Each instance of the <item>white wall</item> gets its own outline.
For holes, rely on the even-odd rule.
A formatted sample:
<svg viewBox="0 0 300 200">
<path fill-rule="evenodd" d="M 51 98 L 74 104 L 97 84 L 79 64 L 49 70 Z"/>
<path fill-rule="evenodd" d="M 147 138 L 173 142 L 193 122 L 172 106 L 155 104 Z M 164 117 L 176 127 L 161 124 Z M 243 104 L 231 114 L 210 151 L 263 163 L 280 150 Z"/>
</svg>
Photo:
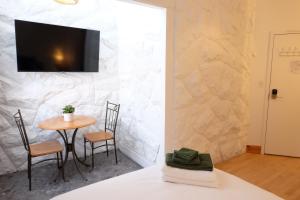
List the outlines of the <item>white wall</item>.
<svg viewBox="0 0 300 200">
<path fill-rule="evenodd" d="M 165 61 L 165 39 L 166 15 L 164 9 L 119 1 L 116 11 L 118 29 L 118 42 L 119 58 L 118 56 L 120 79 L 120 91 L 119 98 L 122 106 L 121 113 L 120 139 L 119 146 L 121 150 L 143 166 L 154 164 L 160 154 L 160 160 L 164 154 L 164 93 L 165 81 L 164 77 Z"/>
<path fill-rule="evenodd" d="M 255 47 L 256 55 L 251 64 L 251 98 L 250 102 L 251 108 L 250 129 L 247 141 L 248 144 L 255 145 L 263 145 L 265 131 L 264 126 L 266 122 L 264 120 L 264 98 L 267 91 L 268 93 L 267 85 L 269 84 L 266 80 L 268 47 L 269 33 L 272 32 L 300 31 L 300 24 L 298 20 L 300 17 L 299 7 L 300 9 L 300 1 L 296 0 L 258 0 L 256 7 L 255 36 Z"/>
<path fill-rule="evenodd" d="M 215 1 L 209 0 L 177 0 L 173 1 L 145 0 L 136 0 L 142 2 L 167 7 L 167 47 L 166 100 L 166 107 L 168 111 L 166 119 L 167 123 L 166 142 L 167 151 L 184 146 L 211 153 L 214 161 L 218 162 L 240 154 L 245 151 L 246 137 L 248 133 L 249 121 L 249 107 L 250 75 L 249 62 L 252 51 L 251 47 L 253 34 L 254 1 L 228 0 Z"/>
</svg>

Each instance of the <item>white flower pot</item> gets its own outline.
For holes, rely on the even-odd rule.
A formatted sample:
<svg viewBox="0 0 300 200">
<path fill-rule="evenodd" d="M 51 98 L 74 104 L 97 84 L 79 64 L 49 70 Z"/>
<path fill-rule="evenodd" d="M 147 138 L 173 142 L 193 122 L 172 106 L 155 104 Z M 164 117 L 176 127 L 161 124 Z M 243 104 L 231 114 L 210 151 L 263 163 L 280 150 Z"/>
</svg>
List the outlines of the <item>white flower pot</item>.
<svg viewBox="0 0 300 200">
<path fill-rule="evenodd" d="M 63 113 L 64 121 L 69 122 L 73 120 L 73 113 Z"/>
</svg>

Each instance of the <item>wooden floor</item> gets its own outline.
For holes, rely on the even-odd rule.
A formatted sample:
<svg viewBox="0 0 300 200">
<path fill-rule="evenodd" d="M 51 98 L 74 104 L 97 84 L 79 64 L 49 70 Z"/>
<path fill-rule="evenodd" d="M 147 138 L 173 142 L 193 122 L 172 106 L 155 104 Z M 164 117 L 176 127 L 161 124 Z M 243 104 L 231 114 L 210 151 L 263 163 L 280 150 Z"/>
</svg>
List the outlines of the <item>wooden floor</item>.
<svg viewBox="0 0 300 200">
<path fill-rule="evenodd" d="M 267 155 L 253 154 L 247 153 L 242 155 L 225 162 L 216 165 L 216 169 L 217 168 L 239 177 L 262 188 L 275 194 L 285 199 L 290 200 L 300 200 L 300 158 L 295 158 L 279 156 Z"/>
</svg>

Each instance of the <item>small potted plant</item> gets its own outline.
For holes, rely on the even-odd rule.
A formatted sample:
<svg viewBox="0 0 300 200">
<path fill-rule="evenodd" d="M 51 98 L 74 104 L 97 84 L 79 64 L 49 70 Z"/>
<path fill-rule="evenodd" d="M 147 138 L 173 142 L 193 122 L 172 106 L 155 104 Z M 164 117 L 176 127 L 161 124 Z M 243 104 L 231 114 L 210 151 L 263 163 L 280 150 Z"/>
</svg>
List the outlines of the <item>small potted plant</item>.
<svg viewBox="0 0 300 200">
<path fill-rule="evenodd" d="M 73 120 L 73 114 L 75 110 L 75 108 L 71 105 L 66 105 L 63 109 L 63 113 L 64 121 L 69 122 Z"/>
</svg>

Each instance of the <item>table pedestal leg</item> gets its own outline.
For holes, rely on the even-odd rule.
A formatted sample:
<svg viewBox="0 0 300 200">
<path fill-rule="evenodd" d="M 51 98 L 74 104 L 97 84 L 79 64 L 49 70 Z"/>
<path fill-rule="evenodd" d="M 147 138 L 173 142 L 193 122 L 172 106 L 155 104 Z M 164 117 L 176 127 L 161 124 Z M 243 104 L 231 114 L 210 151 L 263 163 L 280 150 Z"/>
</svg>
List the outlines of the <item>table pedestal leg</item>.
<svg viewBox="0 0 300 200">
<path fill-rule="evenodd" d="M 64 162 L 62 164 L 64 167 L 68 159 L 68 155 L 70 151 L 72 154 L 74 163 L 76 168 L 78 172 L 81 176 L 83 179 L 87 181 L 87 180 L 83 175 L 79 168 L 77 161 L 82 164 L 88 167 L 89 165 L 80 160 L 77 155 L 75 149 L 75 140 L 78 129 L 78 128 L 74 130 L 71 143 L 68 142 L 68 138 L 67 134 L 65 130 L 64 130 L 63 134 L 61 131 L 57 130 L 58 133 L 60 134 L 64 141 L 65 145 L 66 152 L 65 155 Z"/>
<path fill-rule="evenodd" d="M 66 162 L 68 158 L 68 151 L 69 153 L 68 148 L 68 138 L 66 133 L 64 130 L 64 134 L 58 130 L 57 131 L 61 136 L 64 142 L 65 146 L 65 156 L 64 160 L 62 155 L 61 153 L 61 158 L 62 162 L 60 167 L 58 168 L 65 167 Z M 57 178 L 59 175 L 60 174 L 58 174 L 54 181 L 56 182 Z M 63 178 L 64 176 L 64 181 L 66 181 L 64 175 Z"/>
<path fill-rule="evenodd" d="M 91 166 L 90 165 L 79 159 L 79 158 L 76 153 L 75 148 L 75 138 L 77 133 L 76 129 L 74 133 L 73 134 L 72 141 L 71 145 L 72 143 L 72 148 L 74 151 L 73 150 L 73 154 L 74 160 L 75 158 L 78 162 L 87 167 Z"/>
<path fill-rule="evenodd" d="M 75 129 L 74 133 L 73 133 L 71 145 L 71 150 L 73 158 L 73 160 L 77 170 L 83 179 L 87 181 L 87 178 L 85 178 L 80 170 L 78 165 L 77 162 L 77 158 L 75 148 L 75 139 L 78 129 Z M 79 159 L 78 160 L 79 162 Z"/>
</svg>

